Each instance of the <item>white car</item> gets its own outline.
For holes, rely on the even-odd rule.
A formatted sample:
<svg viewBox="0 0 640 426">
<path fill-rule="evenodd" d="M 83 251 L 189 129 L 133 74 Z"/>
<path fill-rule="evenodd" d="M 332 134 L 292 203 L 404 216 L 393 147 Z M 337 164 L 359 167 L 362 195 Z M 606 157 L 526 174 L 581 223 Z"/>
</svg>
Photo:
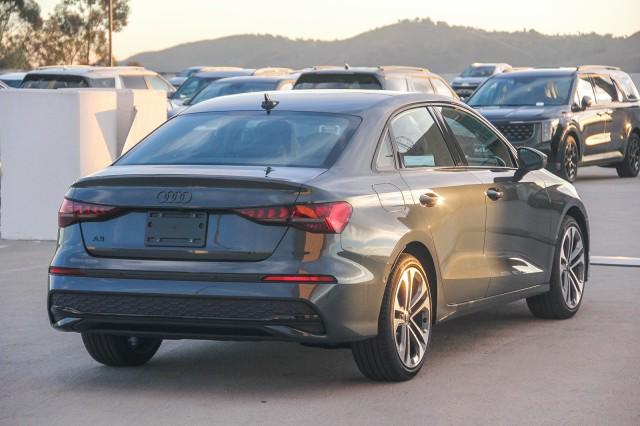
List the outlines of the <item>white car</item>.
<svg viewBox="0 0 640 426">
<path fill-rule="evenodd" d="M 141 67 L 103 67 L 81 66 L 52 66 L 50 67 L 42 67 L 27 73 L 22 81 L 21 88 L 38 89 L 83 88 L 105 88 L 155 90 L 165 91 L 169 95 L 175 91 L 174 87 L 159 74 Z"/>
</svg>

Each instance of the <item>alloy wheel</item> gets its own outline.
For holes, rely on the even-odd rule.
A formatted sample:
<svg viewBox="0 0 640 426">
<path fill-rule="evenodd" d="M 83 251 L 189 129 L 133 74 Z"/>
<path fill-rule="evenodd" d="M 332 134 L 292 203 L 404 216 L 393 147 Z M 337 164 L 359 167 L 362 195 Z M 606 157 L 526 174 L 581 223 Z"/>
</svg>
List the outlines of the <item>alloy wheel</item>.
<svg viewBox="0 0 640 426">
<path fill-rule="evenodd" d="M 564 151 L 564 166 L 565 174 L 568 180 L 572 181 L 575 179 L 577 172 L 578 155 L 577 151 L 577 147 L 574 141 L 569 139 L 565 142 Z"/>
<path fill-rule="evenodd" d="M 394 308 L 393 325 L 394 339 L 398 355 L 404 366 L 411 369 L 417 367 L 423 359 L 427 348 L 431 325 L 431 299 L 429 287 L 426 277 L 420 270 L 414 267 L 409 267 L 401 274 L 394 296 Z"/>
<path fill-rule="evenodd" d="M 574 225 L 567 228 L 563 236 L 560 254 L 559 266 L 561 289 L 564 300 L 568 308 L 575 309 L 579 304 L 583 293 L 585 278 L 585 251 L 581 233 L 579 229 Z"/>
</svg>

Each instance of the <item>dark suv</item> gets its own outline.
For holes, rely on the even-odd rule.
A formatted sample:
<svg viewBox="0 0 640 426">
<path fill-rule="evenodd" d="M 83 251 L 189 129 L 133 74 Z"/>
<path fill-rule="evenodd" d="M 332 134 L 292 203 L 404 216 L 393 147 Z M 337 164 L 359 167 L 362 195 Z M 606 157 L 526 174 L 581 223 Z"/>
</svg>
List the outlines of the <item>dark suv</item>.
<svg viewBox="0 0 640 426">
<path fill-rule="evenodd" d="M 407 92 L 418 92 L 442 95 L 452 99 L 458 99 L 457 95 L 442 77 L 429 71 L 428 69 L 408 66 L 353 67 L 346 65 L 342 67 L 315 67 L 310 70 L 302 72 L 293 89 L 353 89 L 376 90 L 389 90 Z"/>
<path fill-rule="evenodd" d="M 615 167 L 620 177 L 636 177 L 640 170 L 640 99 L 638 91 L 630 77 L 618 68 L 605 66 L 582 66 L 575 68 L 535 69 L 499 74 L 486 81 L 468 100 L 468 104 L 478 110 L 516 146 L 533 146 L 549 155 L 549 168 L 568 181 L 575 181 L 579 166 L 595 165 Z"/>
</svg>

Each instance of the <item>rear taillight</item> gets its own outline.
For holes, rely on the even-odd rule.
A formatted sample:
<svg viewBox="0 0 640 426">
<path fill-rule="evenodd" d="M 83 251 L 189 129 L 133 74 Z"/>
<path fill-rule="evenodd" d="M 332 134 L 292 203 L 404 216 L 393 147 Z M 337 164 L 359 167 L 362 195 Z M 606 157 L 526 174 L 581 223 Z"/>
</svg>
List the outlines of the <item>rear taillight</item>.
<svg viewBox="0 0 640 426">
<path fill-rule="evenodd" d="M 58 212 L 58 225 L 62 228 L 78 222 L 87 221 L 98 221 L 107 219 L 117 214 L 119 210 L 117 207 L 81 202 L 70 200 L 65 198 Z"/>
<path fill-rule="evenodd" d="M 302 204 L 291 206 L 280 206 L 270 207 L 248 208 L 235 210 L 235 212 L 246 218 L 259 223 L 275 225 L 284 225 L 291 226 L 306 231 L 316 233 L 333 233 L 338 234 L 342 232 L 348 223 L 352 213 L 352 208 L 350 204 L 346 202 L 336 202 L 332 203 L 312 204 Z"/>
</svg>

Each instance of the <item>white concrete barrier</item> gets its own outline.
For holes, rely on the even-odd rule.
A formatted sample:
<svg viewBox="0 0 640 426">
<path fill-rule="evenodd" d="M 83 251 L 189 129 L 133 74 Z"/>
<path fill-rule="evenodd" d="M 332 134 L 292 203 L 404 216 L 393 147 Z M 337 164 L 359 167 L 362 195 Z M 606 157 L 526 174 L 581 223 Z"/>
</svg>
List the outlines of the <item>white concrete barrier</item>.
<svg viewBox="0 0 640 426">
<path fill-rule="evenodd" d="M 57 210 L 69 185 L 79 178 L 104 168 L 115 160 L 128 139 L 141 138 L 163 122 L 166 118 L 166 99 L 163 92 L 149 91 L 126 91 L 85 89 L 43 90 L 22 90 L 0 90 L 0 158 L 2 162 L 2 178 L 0 194 L 0 236 L 7 239 L 55 239 L 57 234 Z"/>
</svg>

